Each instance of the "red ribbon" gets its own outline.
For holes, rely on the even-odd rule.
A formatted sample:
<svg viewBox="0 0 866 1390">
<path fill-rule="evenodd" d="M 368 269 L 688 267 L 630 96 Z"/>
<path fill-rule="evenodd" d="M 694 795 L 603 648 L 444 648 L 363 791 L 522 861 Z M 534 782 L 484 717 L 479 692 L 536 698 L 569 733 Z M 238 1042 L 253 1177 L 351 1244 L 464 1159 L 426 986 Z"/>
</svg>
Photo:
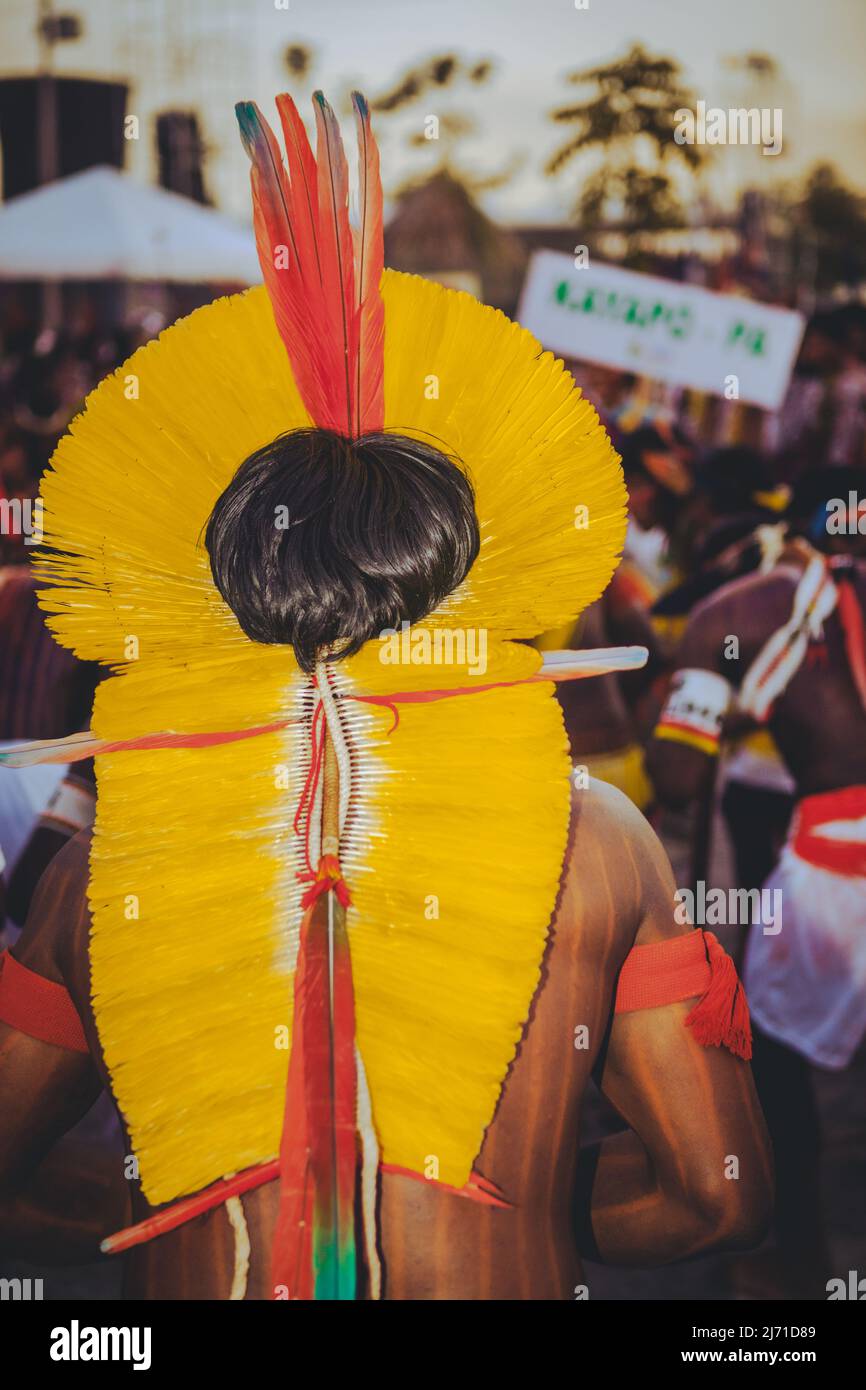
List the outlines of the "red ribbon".
<svg viewBox="0 0 866 1390">
<path fill-rule="evenodd" d="M 316 871 L 308 870 L 297 875 L 299 881 L 311 884 L 301 898 L 301 907 L 306 909 L 312 906 L 321 896 L 330 891 L 334 891 L 340 904 L 345 908 L 351 905 L 351 899 L 348 888 L 345 882 L 337 856 L 328 854 L 321 857 Z"/>
</svg>

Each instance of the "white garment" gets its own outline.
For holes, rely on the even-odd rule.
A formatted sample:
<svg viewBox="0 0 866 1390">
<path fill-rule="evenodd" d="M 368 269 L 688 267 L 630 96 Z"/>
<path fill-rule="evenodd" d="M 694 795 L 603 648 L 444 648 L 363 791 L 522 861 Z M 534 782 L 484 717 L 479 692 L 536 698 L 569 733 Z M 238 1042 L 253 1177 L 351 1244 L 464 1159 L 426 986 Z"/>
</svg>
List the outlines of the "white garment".
<svg viewBox="0 0 866 1390">
<path fill-rule="evenodd" d="M 676 574 L 668 558 L 668 541 L 665 533 L 659 526 L 645 531 L 633 517 L 629 517 L 625 542 L 623 551 L 624 557 L 631 561 L 657 591 L 664 591 L 672 582 Z"/>
<path fill-rule="evenodd" d="M 794 780 L 778 755 L 774 757 L 754 747 L 746 740 L 733 746 L 725 758 L 720 776 L 724 784 L 734 782 L 790 795 L 794 794 L 796 787 Z"/>
<path fill-rule="evenodd" d="M 839 1070 L 848 1064 L 866 1033 L 866 876 L 846 876 L 804 861 L 788 843 L 765 885 L 765 890 L 781 889 L 781 932 L 766 936 L 760 923 L 751 928 L 744 972 L 744 982 L 753 1020 L 766 1033 L 794 1049 L 819 1066 Z M 866 840 L 866 821 L 861 819 L 821 826 L 822 835 L 832 828 L 834 840 Z"/>
<path fill-rule="evenodd" d="M 773 703 L 782 695 L 804 662 L 810 641 L 820 639 L 824 622 L 834 610 L 838 602 L 838 591 L 823 555 L 815 553 L 801 574 L 793 595 L 791 617 L 771 635 L 751 664 L 740 686 L 738 701 L 740 709 L 750 714 L 761 724 L 767 720 Z"/>
<path fill-rule="evenodd" d="M 0 767 L 0 852 L 5 860 L 7 871 L 11 872 L 19 855 L 29 839 L 36 822 L 69 769 L 65 764 L 31 765 L 25 768 Z M 11 744 L 1 744 L 7 748 Z"/>
</svg>

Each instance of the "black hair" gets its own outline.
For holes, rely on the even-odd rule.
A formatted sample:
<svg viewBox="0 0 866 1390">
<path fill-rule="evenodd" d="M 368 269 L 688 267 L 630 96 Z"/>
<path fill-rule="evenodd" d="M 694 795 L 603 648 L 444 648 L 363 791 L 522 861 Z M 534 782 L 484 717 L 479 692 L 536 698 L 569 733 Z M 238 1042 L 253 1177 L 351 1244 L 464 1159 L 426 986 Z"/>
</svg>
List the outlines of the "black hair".
<svg viewBox="0 0 866 1390">
<path fill-rule="evenodd" d="M 351 440 L 325 429 L 309 428 L 284 434 L 246 458 L 214 506 L 204 536 L 215 584 L 245 633 L 256 642 L 290 644 L 301 667 L 310 672 L 319 658 L 347 658 L 385 629 L 420 621 L 463 581 L 478 553 L 480 538 L 471 483 L 456 461 L 428 443 L 396 434 L 378 433 Z"/>
</svg>

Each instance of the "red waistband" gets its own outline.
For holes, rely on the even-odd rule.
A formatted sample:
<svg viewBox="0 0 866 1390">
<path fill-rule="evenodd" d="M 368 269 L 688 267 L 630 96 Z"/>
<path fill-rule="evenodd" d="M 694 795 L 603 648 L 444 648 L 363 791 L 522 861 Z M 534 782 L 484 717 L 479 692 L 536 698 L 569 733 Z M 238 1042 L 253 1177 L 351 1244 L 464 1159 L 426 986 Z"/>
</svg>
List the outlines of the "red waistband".
<svg viewBox="0 0 866 1390">
<path fill-rule="evenodd" d="M 820 828 L 832 822 L 866 818 L 866 786 L 858 785 L 810 796 L 800 801 L 796 809 L 790 842 L 795 854 L 807 863 L 847 877 L 866 876 L 866 837 L 861 841 L 833 839 L 819 833 Z"/>
</svg>

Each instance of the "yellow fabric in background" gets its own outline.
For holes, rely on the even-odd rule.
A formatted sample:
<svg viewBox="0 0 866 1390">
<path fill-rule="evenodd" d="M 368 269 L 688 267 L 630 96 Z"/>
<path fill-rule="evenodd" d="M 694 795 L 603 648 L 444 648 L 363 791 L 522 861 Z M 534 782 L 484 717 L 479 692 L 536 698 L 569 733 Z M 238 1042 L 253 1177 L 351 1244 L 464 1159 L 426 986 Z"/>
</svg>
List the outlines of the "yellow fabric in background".
<svg viewBox="0 0 866 1390">
<path fill-rule="evenodd" d="M 575 766 L 586 766 L 590 776 L 616 787 L 626 795 L 640 811 L 645 811 L 654 800 L 654 790 L 645 770 L 644 749 L 638 744 L 631 744 L 624 748 L 609 752 L 588 755 L 584 758 L 578 757 L 574 759 Z"/>
</svg>

